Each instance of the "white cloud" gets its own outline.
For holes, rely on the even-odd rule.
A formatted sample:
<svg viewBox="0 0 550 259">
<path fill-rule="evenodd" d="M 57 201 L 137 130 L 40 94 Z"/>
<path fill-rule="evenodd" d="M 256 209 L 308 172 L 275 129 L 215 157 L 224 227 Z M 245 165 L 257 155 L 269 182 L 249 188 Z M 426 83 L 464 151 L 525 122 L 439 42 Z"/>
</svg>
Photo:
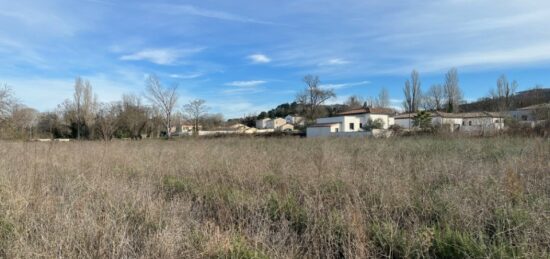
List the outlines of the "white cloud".
<svg viewBox="0 0 550 259">
<path fill-rule="evenodd" d="M 191 73 L 189 74 L 172 74 L 168 75 L 172 78 L 179 79 L 194 79 L 202 76 L 204 74 L 200 73 Z"/>
<path fill-rule="evenodd" d="M 328 61 L 320 63 L 319 65 L 321 66 L 330 65 L 342 65 L 349 64 L 350 62 L 346 60 L 339 58 L 335 58 L 333 59 L 329 59 Z"/>
<path fill-rule="evenodd" d="M 260 80 L 253 80 L 249 81 L 235 81 L 224 84 L 228 86 L 233 86 L 243 88 L 249 88 L 256 87 L 258 86 L 266 83 L 266 81 Z"/>
<path fill-rule="evenodd" d="M 252 54 L 254 55 L 249 55 L 247 58 L 252 61 L 251 62 L 256 64 L 267 63 L 271 62 L 271 59 L 267 56 L 263 54 Z"/>
<path fill-rule="evenodd" d="M 125 55 L 120 57 L 121 60 L 132 61 L 141 61 L 145 60 L 156 64 L 163 65 L 168 65 L 172 64 L 176 62 L 181 58 L 202 51 L 202 48 L 179 49 L 163 48 L 158 49 L 145 49 L 132 54 Z"/>
</svg>

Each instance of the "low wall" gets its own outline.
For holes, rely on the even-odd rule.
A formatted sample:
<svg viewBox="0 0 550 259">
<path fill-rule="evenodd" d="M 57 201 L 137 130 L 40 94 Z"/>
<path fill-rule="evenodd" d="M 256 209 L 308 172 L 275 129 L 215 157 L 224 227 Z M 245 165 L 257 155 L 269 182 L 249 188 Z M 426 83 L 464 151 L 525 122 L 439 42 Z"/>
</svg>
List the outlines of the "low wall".
<svg viewBox="0 0 550 259">
<path fill-rule="evenodd" d="M 372 137 L 373 135 L 373 133 L 366 131 L 363 131 L 359 132 L 337 132 L 331 133 L 330 137 Z"/>
</svg>

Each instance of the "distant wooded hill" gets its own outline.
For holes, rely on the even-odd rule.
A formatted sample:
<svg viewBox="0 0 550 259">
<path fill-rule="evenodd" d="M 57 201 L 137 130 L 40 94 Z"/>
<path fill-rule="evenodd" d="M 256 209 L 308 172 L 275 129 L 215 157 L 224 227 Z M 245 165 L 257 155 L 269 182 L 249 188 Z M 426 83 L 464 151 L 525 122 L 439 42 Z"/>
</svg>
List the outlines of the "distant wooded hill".
<svg viewBox="0 0 550 259">
<path fill-rule="evenodd" d="M 511 101 L 513 108 L 520 108 L 538 104 L 550 102 L 550 88 L 536 88 L 529 90 L 519 92 L 512 96 Z M 460 110 L 463 112 L 488 111 L 498 111 L 498 100 L 490 97 L 486 97 L 474 102 L 460 105 Z"/>
</svg>

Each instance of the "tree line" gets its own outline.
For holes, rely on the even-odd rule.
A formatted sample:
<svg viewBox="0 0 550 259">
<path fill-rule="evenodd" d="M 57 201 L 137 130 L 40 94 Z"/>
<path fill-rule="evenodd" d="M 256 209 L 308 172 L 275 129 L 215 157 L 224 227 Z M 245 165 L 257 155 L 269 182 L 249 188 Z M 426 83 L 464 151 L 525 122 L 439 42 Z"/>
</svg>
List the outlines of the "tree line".
<svg viewBox="0 0 550 259">
<path fill-rule="evenodd" d="M 0 137 L 23 138 L 36 138 L 40 137 L 57 138 L 96 139 L 128 138 L 137 139 L 145 135 L 149 137 L 171 137 L 175 125 L 189 124 L 195 134 L 200 129 L 210 129 L 222 126 L 226 123 L 241 123 L 253 127 L 257 119 L 281 117 L 296 115 L 304 117 L 308 123 L 314 123 L 315 119 L 336 114 L 343 111 L 365 107 L 392 109 L 389 93 L 386 88 L 382 88 L 376 97 L 363 98 L 357 95 L 350 96 L 343 104 L 327 104 L 327 101 L 336 97 L 334 89 L 323 87 L 318 76 L 308 75 L 303 78 L 304 89 L 296 95 L 294 102 L 282 104 L 271 110 L 257 114 L 250 114 L 238 119 L 231 119 L 226 122 L 221 114 L 209 114 L 205 101 L 200 99 L 192 100 L 178 108 L 179 95 L 177 91 L 178 85 L 165 86 L 156 75 L 149 75 L 145 81 L 145 94 L 141 96 L 130 94 L 123 95 L 120 101 L 106 103 L 98 101 L 90 82 L 79 77 L 75 80 L 73 96 L 57 106 L 56 110 L 41 113 L 20 103 L 15 97 L 12 90 L 6 85 L 0 86 Z M 405 112 L 414 113 L 421 111 L 437 111 L 458 112 L 462 109 L 466 110 L 505 111 L 520 105 L 547 102 L 550 97 L 550 92 L 538 88 L 527 94 L 515 95 L 519 84 L 514 79 L 511 83 L 504 74 L 497 79 L 495 88 L 490 91 L 488 95 L 474 104 L 468 104 L 464 101 L 457 69 L 453 68 L 446 72 L 444 83 L 431 85 L 426 91 L 422 91 L 422 83 L 418 71 L 413 70 L 409 78 L 404 82 L 402 107 Z M 148 106 L 143 102 L 148 100 Z"/>
<path fill-rule="evenodd" d="M 58 105 L 55 110 L 41 113 L 34 109 L 23 105 L 16 98 L 11 88 L 6 85 L 0 86 L 0 138 L 63 138 L 111 140 L 113 138 L 126 138 L 139 139 L 143 136 L 154 137 L 171 137 L 175 125 L 180 125 L 185 122 L 193 123 L 192 130 L 196 133 L 199 128 L 199 124 L 204 128 L 212 128 L 219 127 L 224 121 L 222 114 L 209 114 L 205 101 L 199 99 L 190 101 L 181 107 L 177 107 L 179 98 L 177 91 L 177 85 L 169 86 L 164 86 L 156 75 L 149 75 L 146 80 L 145 94 L 141 96 L 133 94 L 126 94 L 122 96 L 121 100 L 113 102 L 100 102 L 93 92 L 92 84 L 88 81 L 79 77 L 75 79 L 73 96 Z M 149 105 L 145 104 L 144 100 L 148 101 Z"/>
</svg>

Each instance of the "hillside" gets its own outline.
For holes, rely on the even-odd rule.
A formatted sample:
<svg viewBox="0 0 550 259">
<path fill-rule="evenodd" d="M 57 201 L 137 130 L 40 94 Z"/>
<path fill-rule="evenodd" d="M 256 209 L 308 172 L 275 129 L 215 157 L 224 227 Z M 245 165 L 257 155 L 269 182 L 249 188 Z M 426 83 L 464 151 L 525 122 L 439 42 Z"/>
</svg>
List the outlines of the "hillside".
<svg viewBox="0 0 550 259">
<path fill-rule="evenodd" d="M 516 93 L 512 98 L 512 103 L 514 108 L 518 108 L 544 103 L 550 102 L 550 88 L 536 88 Z M 460 106 L 460 110 L 464 112 L 489 111 L 497 111 L 497 100 L 487 97 L 474 102 L 464 104 Z"/>
</svg>

